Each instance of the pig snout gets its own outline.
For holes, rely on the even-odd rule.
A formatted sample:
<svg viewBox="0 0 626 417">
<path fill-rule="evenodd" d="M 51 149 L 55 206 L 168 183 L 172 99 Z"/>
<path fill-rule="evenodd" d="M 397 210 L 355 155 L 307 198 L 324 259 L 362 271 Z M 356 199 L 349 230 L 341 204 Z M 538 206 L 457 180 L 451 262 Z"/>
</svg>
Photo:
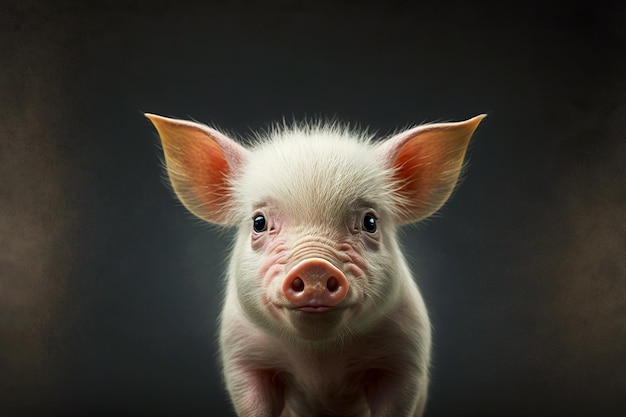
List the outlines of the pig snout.
<svg viewBox="0 0 626 417">
<path fill-rule="evenodd" d="M 349 288 L 349 284 L 345 275 L 331 263 L 321 258 L 310 258 L 300 262 L 288 272 L 283 282 L 282 291 L 287 300 L 298 310 L 309 312 L 325 312 L 338 305 L 347 295 Z"/>
</svg>

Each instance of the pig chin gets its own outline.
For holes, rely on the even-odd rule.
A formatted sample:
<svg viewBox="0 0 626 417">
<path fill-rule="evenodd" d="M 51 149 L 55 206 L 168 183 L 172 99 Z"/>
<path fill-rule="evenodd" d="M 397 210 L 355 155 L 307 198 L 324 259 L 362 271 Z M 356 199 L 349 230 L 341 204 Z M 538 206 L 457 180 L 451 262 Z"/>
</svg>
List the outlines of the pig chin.
<svg viewBox="0 0 626 417">
<path fill-rule="evenodd" d="M 345 308 L 335 308 L 322 312 L 316 312 L 299 309 L 286 309 L 285 312 L 288 323 L 300 338 L 310 341 L 321 341 L 331 339 L 339 336 L 342 332 L 347 311 Z"/>
</svg>

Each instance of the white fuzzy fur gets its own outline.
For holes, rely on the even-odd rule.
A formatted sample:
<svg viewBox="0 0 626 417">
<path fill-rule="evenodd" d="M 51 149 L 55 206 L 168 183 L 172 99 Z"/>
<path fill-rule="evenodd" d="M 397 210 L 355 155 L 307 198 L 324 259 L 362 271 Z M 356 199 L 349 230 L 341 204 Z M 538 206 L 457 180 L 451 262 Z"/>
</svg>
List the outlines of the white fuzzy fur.
<svg viewBox="0 0 626 417">
<path fill-rule="evenodd" d="M 427 395 L 431 332 L 426 308 L 397 242 L 397 225 L 425 217 L 443 204 L 456 184 L 469 138 L 483 116 L 460 123 L 417 127 L 378 144 L 369 137 L 335 125 L 322 124 L 275 128 L 248 150 L 214 130 L 203 125 L 148 115 L 161 134 L 170 177 L 176 193 L 191 211 L 209 221 L 238 227 L 227 276 L 226 296 L 220 323 L 220 351 L 226 384 L 237 413 L 242 417 L 299 416 L 417 417 L 423 414 Z M 331 314 L 304 314 L 291 308 L 281 284 L 295 264 L 309 258 L 322 258 L 342 271 L 350 285 L 346 297 Z M 378 229 L 369 233 L 361 227 L 364 215 L 375 215 Z M 253 217 L 260 215 L 267 219 L 267 231 L 253 232 Z M 205 174 L 213 163 L 221 167 L 223 175 Z M 426 149 L 428 154 L 413 155 L 414 149 Z M 214 183 L 202 184 L 203 177 Z"/>
<path fill-rule="evenodd" d="M 398 398 L 388 396 L 381 400 L 381 415 L 398 416 L 421 416 L 426 397 L 430 342 L 430 326 L 423 302 L 396 242 L 396 227 L 393 221 L 398 206 L 391 174 L 375 142 L 337 127 L 316 126 L 276 131 L 268 138 L 259 141 L 252 149 L 253 156 L 242 169 L 240 176 L 231 183 L 240 230 L 229 271 L 229 283 L 222 321 L 221 344 L 226 380 L 237 410 L 243 415 L 261 415 L 257 404 L 249 404 L 249 394 L 255 385 L 245 378 L 240 379 L 240 372 L 252 369 L 269 370 L 290 385 L 283 399 L 285 416 L 348 415 L 350 411 L 360 416 L 371 413 L 369 401 L 364 390 L 369 370 L 378 369 L 386 375 L 381 392 L 388 386 L 396 386 Z M 326 241 L 331 251 L 338 251 L 339 243 L 350 237 L 345 227 L 363 207 L 374 207 L 379 217 L 380 247 L 374 251 L 366 251 L 367 278 L 352 283 L 351 291 L 363 309 L 343 326 L 334 337 L 323 341 L 304 341 L 269 314 L 258 295 L 266 290 L 258 278 L 259 265 L 267 254 L 251 250 L 249 243 L 251 219 L 255 209 L 269 204 L 289 219 L 289 229 L 282 232 L 291 251 L 296 251 L 298 241 L 308 236 L 312 240 Z"/>
</svg>

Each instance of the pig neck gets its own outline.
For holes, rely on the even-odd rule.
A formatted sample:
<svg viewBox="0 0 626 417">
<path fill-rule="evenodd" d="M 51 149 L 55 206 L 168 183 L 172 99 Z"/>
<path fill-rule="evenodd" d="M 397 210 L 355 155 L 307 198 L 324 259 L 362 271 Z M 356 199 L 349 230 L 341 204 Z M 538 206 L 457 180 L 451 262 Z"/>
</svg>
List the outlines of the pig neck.
<svg viewBox="0 0 626 417">
<path fill-rule="evenodd" d="M 382 370 L 393 373 L 401 374 L 406 371 L 407 363 L 413 363 L 416 352 L 415 347 L 428 358 L 430 346 L 430 326 L 427 319 L 420 321 L 415 304 L 401 300 L 386 315 L 365 331 L 320 342 L 309 342 L 301 340 L 297 343 L 286 343 L 275 339 L 276 347 L 281 353 L 281 361 L 267 364 L 272 368 L 285 372 L 305 384 L 304 390 L 316 388 L 307 385 L 316 381 L 324 381 L 324 383 L 340 383 L 346 379 L 358 378 L 373 370 Z"/>
</svg>

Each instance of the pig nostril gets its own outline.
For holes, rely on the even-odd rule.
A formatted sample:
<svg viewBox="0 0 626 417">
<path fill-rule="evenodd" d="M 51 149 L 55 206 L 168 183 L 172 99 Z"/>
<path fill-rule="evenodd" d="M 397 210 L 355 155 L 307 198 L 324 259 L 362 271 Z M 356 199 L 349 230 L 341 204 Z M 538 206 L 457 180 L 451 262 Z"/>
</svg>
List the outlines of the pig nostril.
<svg viewBox="0 0 626 417">
<path fill-rule="evenodd" d="M 292 281 L 291 286 L 292 289 L 297 292 L 302 292 L 304 289 L 305 285 L 302 279 L 298 277 Z"/>
<path fill-rule="evenodd" d="M 328 291 L 333 292 L 337 291 L 338 287 L 339 289 L 339 284 L 337 279 L 334 277 L 330 277 L 327 282 L 326 285 Z"/>
</svg>

